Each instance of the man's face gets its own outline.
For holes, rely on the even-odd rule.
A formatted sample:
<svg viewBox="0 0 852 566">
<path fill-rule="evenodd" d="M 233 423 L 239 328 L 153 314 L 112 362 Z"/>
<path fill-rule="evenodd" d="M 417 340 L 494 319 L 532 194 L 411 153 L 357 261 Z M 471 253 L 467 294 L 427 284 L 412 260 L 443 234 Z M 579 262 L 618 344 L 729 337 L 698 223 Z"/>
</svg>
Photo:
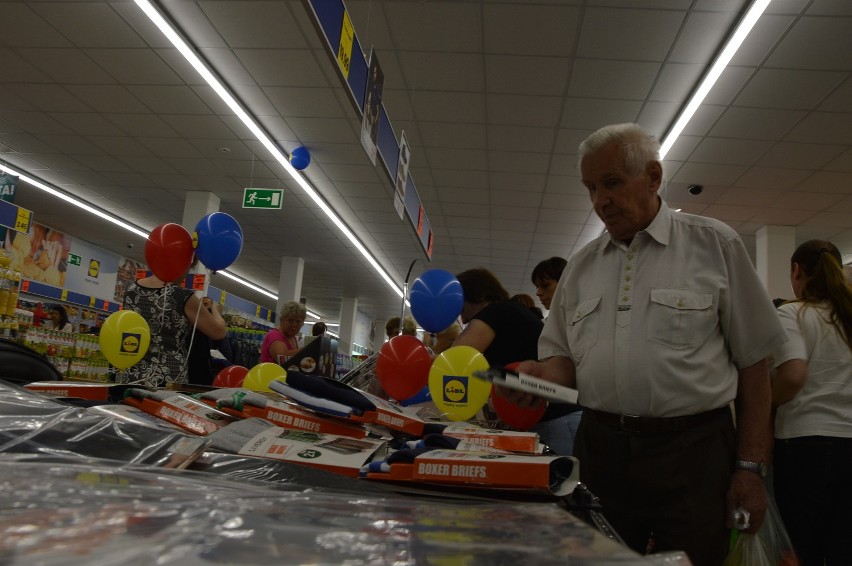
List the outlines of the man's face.
<svg viewBox="0 0 852 566">
<path fill-rule="evenodd" d="M 649 163 L 643 172 L 636 175 L 629 173 L 624 162 L 623 153 L 620 143 L 615 142 L 584 156 L 581 163 L 582 182 L 587 188 L 595 211 L 604 223 L 607 230 L 614 239 L 629 242 L 640 231 L 646 228 L 654 218 L 658 210 L 658 201 L 656 193 L 661 183 L 662 170 L 659 162 L 655 161 Z"/>
</svg>

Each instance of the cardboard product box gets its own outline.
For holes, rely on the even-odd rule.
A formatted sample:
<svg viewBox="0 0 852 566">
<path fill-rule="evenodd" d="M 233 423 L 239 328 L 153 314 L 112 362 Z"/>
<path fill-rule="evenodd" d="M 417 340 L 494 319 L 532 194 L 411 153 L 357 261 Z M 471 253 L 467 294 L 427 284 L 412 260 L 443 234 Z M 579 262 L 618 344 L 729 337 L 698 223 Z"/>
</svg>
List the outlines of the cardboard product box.
<svg viewBox="0 0 852 566">
<path fill-rule="evenodd" d="M 145 412 L 177 425 L 185 430 L 198 435 L 205 436 L 233 422 L 238 419 L 187 395 L 168 391 L 157 391 L 143 398 L 131 395 L 125 397 L 124 402 Z"/>
<path fill-rule="evenodd" d="M 281 427 L 271 427 L 254 436 L 238 450 L 238 454 L 261 457 L 291 462 L 321 469 L 352 477 L 358 477 L 361 468 L 375 457 L 384 457 L 387 447 L 385 441 L 364 438 L 360 439 L 344 436 L 289 429 Z"/>
<path fill-rule="evenodd" d="M 43 381 L 27 383 L 23 388 L 53 397 L 69 397 L 95 401 L 101 401 L 118 400 L 129 386 L 122 384 L 63 381 Z"/>
<path fill-rule="evenodd" d="M 368 436 L 368 432 L 361 424 L 331 417 L 326 417 L 308 410 L 301 408 L 297 405 L 286 401 L 277 401 L 269 400 L 264 408 L 249 404 L 244 404 L 242 414 L 246 417 L 260 417 L 280 427 L 357 438 L 364 438 Z"/>
<path fill-rule="evenodd" d="M 533 432 L 525 432 L 484 428 L 467 423 L 452 422 L 448 423 L 442 434 L 462 440 L 456 450 L 477 451 L 478 447 L 517 453 L 534 454 L 543 454 L 544 444 L 540 442 L 539 435 Z"/>
<path fill-rule="evenodd" d="M 521 490 L 544 491 L 557 496 L 569 495 L 579 483 L 579 460 L 568 456 L 530 456 L 515 454 L 499 454 L 491 452 L 471 452 L 437 449 L 417 455 L 411 463 L 394 462 L 388 472 L 368 472 L 365 477 L 375 480 L 406 481 L 475 487 Z"/>
</svg>

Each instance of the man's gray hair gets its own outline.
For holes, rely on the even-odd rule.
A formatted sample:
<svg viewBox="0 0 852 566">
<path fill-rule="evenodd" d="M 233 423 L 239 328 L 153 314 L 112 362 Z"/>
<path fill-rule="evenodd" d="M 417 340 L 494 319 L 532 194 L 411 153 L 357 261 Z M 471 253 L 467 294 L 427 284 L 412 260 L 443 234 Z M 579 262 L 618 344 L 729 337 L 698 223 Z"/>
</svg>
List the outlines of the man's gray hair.
<svg viewBox="0 0 852 566">
<path fill-rule="evenodd" d="M 660 145 L 657 140 L 636 123 L 622 123 L 605 126 L 594 132 L 579 145 L 578 156 L 578 171 L 585 155 L 596 151 L 617 141 L 622 145 L 627 172 L 633 175 L 637 175 L 644 172 L 648 162 L 659 161 L 659 153 Z"/>
</svg>

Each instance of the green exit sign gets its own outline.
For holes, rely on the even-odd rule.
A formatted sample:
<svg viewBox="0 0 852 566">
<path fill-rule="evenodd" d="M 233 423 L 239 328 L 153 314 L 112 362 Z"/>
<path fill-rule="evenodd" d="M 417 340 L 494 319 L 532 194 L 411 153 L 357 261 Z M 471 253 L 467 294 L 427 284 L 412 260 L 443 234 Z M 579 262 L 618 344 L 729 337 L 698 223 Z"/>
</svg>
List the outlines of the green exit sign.
<svg viewBox="0 0 852 566">
<path fill-rule="evenodd" d="M 282 209 L 282 203 L 283 189 L 267 189 L 245 188 L 244 193 L 243 208 Z"/>
<path fill-rule="evenodd" d="M 81 266 L 81 261 L 82 259 L 80 255 L 69 253 L 68 256 L 68 264 L 70 265 Z"/>
</svg>

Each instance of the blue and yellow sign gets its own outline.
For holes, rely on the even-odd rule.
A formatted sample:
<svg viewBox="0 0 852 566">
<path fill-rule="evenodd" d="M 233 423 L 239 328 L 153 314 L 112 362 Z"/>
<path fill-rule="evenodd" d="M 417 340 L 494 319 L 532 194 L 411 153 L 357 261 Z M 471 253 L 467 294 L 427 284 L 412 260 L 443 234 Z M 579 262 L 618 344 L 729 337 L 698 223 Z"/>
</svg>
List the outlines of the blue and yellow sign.
<svg viewBox="0 0 852 566">
<path fill-rule="evenodd" d="M 487 401 L 490 395 L 492 386 L 490 382 L 474 376 L 473 372 L 487 369 L 489 365 L 484 356 L 477 350 L 469 346 L 455 346 L 444 351 L 434 360 L 429 372 L 428 387 L 433 401 L 445 418 L 455 421 L 464 421 L 474 417 Z"/>
<path fill-rule="evenodd" d="M 443 399 L 445 403 L 466 403 L 468 395 L 468 378 L 464 376 L 443 375 L 443 381 L 444 385 L 443 390 Z"/>
</svg>

